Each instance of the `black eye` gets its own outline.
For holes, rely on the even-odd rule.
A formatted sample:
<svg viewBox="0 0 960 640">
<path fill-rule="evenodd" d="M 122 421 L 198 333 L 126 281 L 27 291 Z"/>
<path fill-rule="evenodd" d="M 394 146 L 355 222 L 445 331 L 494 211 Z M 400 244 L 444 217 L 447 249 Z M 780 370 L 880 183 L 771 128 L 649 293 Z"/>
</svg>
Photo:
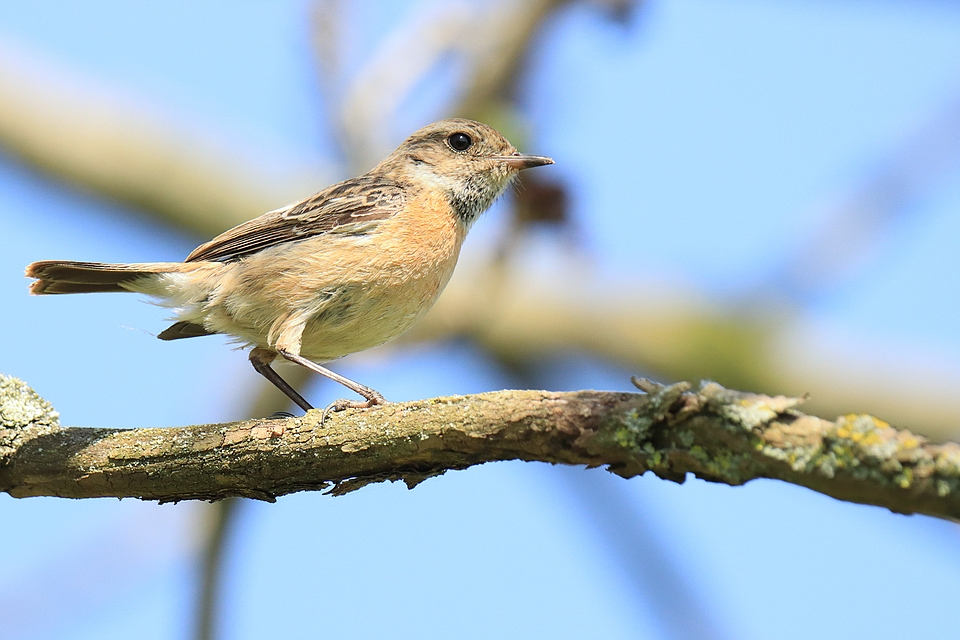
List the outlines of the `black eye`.
<svg viewBox="0 0 960 640">
<path fill-rule="evenodd" d="M 470 147 L 473 141 L 469 135 L 465 133 L 459 132 L 449 135 L 448 142 L 452 148 L 458 151 L 464 151 Z"/>
</svg>

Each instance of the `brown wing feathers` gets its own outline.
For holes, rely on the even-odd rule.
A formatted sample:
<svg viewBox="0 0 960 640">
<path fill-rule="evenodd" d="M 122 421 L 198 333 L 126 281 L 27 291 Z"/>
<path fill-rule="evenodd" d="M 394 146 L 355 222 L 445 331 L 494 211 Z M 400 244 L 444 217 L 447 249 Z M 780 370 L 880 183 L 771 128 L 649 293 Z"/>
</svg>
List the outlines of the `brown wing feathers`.
<svg viewBox="0 0 960 640">
<path fill-rule="evenodd" d="M 337 184 L 311 197 L 282 209 L 270 212 L 231 229 L 195 249 L 187 258 L 185 262 L 206 261 L 230 261 L 275 245 L 302 240 L 329 232 L 345 231 L 393 216 L 401 210 L 404 202 L 403 187 L 386 177 L 366 174 Z"/>
</svg>

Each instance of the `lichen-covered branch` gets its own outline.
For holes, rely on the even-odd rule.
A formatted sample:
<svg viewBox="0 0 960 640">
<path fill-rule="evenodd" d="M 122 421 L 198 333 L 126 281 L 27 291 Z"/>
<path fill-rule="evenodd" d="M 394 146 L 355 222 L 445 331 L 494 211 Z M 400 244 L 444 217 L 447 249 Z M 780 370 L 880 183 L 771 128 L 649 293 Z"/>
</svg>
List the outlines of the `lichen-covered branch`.
<svg viewBox="0 0 960 640">
<path fill-rule="evenodd" d="M 688 472 L 707 480 L 735 485 L 757 478 L 773 478 L 807 487 L 843 500 L 881 506 L 899 512 L 960 519 L 960 444 L 937 445 L 866 415 L 849 415 L 832 422 L 798 412 L 801 399 L 731 391 L 714 383 L 663 385 L 634 379 L 646 393 L 505 391 L 394 404 L 332 415 L 321 428 L 317 410 L 298 418 L 157 429 L 61 428 L 51 407 L 17 379 L 0 377 L 0 490 L 13 496 L 128 497 L 165 501 L 243 496 L 267 500 L 301 490 L 326 490 L 339 495 L 376 481 L 403 480 L 411 487 L 430 476 L 495 460 L 521 460 L 603 467 L 626 478 L 651 471 L 663 478 L 682 482 Z"/>
</svg>

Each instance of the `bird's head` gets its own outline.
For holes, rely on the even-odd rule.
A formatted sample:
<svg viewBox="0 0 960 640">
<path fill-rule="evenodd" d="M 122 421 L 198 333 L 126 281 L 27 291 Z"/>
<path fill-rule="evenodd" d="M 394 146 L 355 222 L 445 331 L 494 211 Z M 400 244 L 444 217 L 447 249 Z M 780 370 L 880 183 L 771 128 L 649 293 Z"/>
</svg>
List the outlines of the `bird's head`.
<svg viewBox="0 0 960 640">
<path fill-rule="evenodd" d="M 468 228 L 482 212 L 486 210 L 505 189 L 521 170 L 555 163 L 548 157 L 521 154 L 494 128 L 479 122 L 463 119 L 447 119 L 428 125 L 415 132 L 379 165 L 378 169 L 399 172 L 407 179 L 426 188 L 440 189 L 445 192 L 457 216 Z"/>
</svg>

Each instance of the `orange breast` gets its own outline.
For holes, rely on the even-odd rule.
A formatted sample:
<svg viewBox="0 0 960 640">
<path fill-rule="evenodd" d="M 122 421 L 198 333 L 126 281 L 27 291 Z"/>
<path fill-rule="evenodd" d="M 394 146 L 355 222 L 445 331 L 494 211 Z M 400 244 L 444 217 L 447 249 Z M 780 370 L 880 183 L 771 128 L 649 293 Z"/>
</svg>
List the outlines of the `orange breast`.
<svg viewBox="0 0 960 640">
<path fill-rule="evenodd" d="M 312 262 L 316 271 L 329 271 L 334 261 L 336 277 L 322 291 L 330 297 L 309 320 L 302 335 L 301 354 L 322 362 L 381 344 L 405 331 L 433 305 L 452 275 L 465 233 L 454 217 L 445 198 L 437 195 L 422 195 L 409 201 L 401 213 L 383 222 L 370 234 L 342 239 L 336 251 L 321 250 Z"/>
</svg>

